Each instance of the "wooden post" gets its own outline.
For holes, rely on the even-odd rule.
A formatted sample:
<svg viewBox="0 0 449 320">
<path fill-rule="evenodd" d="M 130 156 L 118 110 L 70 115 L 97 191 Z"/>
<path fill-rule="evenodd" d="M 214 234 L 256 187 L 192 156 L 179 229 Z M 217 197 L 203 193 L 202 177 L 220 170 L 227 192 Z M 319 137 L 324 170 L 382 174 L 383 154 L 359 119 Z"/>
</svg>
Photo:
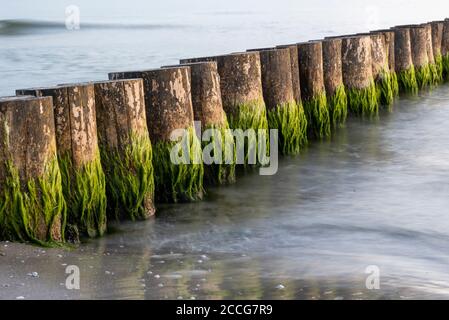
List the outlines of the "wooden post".
<svg viewBox="0 0 449 320">
<path fill-rule="evenodd" d="M 433 21 L 435 22 L 431 22 L 432 42 L 435 63 L 437 70 L 438 76 L 441 82 L 443 79 L 443 67 L 442 46 L 443 34 L 444 22 L 442 21 Z"/>
<path fill-rule="evenodd" d="M 217 66 L 220 77 L 220 84 L 223 107 L 227 115 L 230 127 L 235 130 L 241 130 L 245 133 L 252 129 L 256 135 L 260 131 L 268 133 L 268 125 L 262 87 L 260 57 L 259 52 L 247 52 L 211 57 L 187 59 L 180 60 L 181 64 L 188 63 L 206 61 L 213 61 L 217 62 Z M 248 156 L 260 153 L 258 147 L 251 147 L 244 160 L 245 164 L 261 164 Z M 250 135 L 248 144 L 251 146 L 258 146 L 261 144 L 257 137 Z M 240 153 L 241 148 L 239 143 L 237 143 L 237 152 Z M 268 134 L 265 135 L 266 144 L 268 145 Z"/>
<path fill-rule="evenodd" d="M 370 33 L 373 34 L 378 34 L 382 35 L 383 39 L 384 47 L 385 52 L 388 63 L 388 70 L 391 89 L 393 98 L 399 96 L 399 86 L 397 76 L 395 69 L 395 57 L 394 50 L 395 52 L 394 39 L 394 32 L 391 30 L 377 30 Z M 383 104 L 389 104 L 384 101 Z"/>
<path fill-rule="evenodd" d="M 427 32 L 425 27 L 417 25 L 411 25 L 409 26 L 405 26 L 409 28 L 410 32 L 412 58 L 415 69 L 416 78 L 418 86 L 421 89 L 433 83 L 431 73 L 429 66 L 429 61 L 427 51 Z"/>
<path fill-rule="evenodd" d="M 223 107 L 228 117 L 231 128 L 245 129 L 267 129 L 267 124 L 265 106 L 263 96 L 261 77 L 260 57 L 258 52 L 248 52 L 212 57 L 189 59 L 180 60 L 182 64 L 187 63 L 206 61 L 216 61 L 220 78 L 220 83 L 222 95 Z M 254 124 L 250 119 L 257 118 Z"/>
<path fill-rule="evenodd" d="M 47 88 L 38 88 L 17 90 L 17 95 L 52 96 L 53 101 L 56 131 L 56 137 L 59 165 L 61 169 L 63 190 L 68 207 L 69 240 L 77 241 L 79 233 L 93 237 L 103 235 L 107 228 L 106 207 L 106 196 L 105 177 L 101 165 L 98 144 L 95 104 L 94 84 L 74 84 Z"/>
<path fill-rule="evenodd" d="M 323 69 L 322 42 L 307 42 L 298 44 L 298 54 L 300 75 L 301 91 L 305 113 L 307 117 L 309 130 L 310 135 L 317 138 L 321 138 L 329 136 L 331 132 L 330 119 L 329 111 L 327 107 L 326 93 L 325 93 Z"/>
<path fill-rule="evenodd" d="M 442 45 L 442 49 L 441 47 L 442 52 L 443 62 L 443 67 L 444 79 L 447 80 L 449 79 L 449 20 L 445 19 L 443 24 Z"/>
<path fill-rule="evenodd" d="M 289 45 L 280 45 L 276 47 L 279 49 L 289 48 L 290 52 L 291 71 L 292 79 L 292 84 L 294 95 L 296 102 L 298 105 L 302 105 L 302 101 L 300 83 L 299 65 L 298 52 L 298 48 L 296 44 L 293 44 Z"/>
<path fill-rule="evenodd" d="M 432 27 L 431 23 L 427 23 L 420 25 L 425 28 L 426 38 L 426 48 L 429 66 L 431 77 L 431 82 L 430 84 L 436 85 L 442 81 L 442 77 L 440 77 L 438 67 L 436 63 L 435 56 L 433 49 L 432 31 Z"/>
<path fill-rule="evenodd" d="M 110 80 L 142 78 L 144 85 L 147 124 L 153 146 L 154 169 L 156 197 L 159 201 L 166 202 L 193 201 L 203 199 L 203 177 L 204 171 L 201 159 L 201 146 L 195 133 L 192 102 L 191 96 L 190 73 L 190 67 L 180 67 L 176 68 L 155 69 L 142 71 L 109 73 Z M 182 155 L 181 159 L 177 158 L 178 154 Z M 182 141 L 176 140 L 182 136 Z"/>
<path fill-rule="evenodd" d="M 286 49 L 276 49 L 260 51 L 262 78 L 263 93 L 267 108 L 268 124 L 270 129 L 278 129 L 279 137 L 279 146 L 282 154 L 287 155 L 297 154 L 307 143 L 307 120 L 302 105 L 296 103 L 293 89 L 292 72 L 290 55 L 290 51 L 287 47 Z"/>
<path fill-rule="evenodd" d="M 342 59 L 341 53 L 342 45 L 342 40 L 339 38 L 335 38 L 331 39 L 326 39 L 322 41 L 323 59 L 323 73 L 325 89 L 327 97 L 330 116 L 333 126 L 333 128 L 344 125 L 346 121 L 348 110 L 346 91 L 343 82 Z"/>
<path fill-rule="evenodd" d="M 111 216 L 117 219 L 121 218 L 136 219 L 147 219 L 155 214 L 154 199 L 154 184 L 151 143 L 147 127 L 142 79 L 131 79 L 129 80 L 103 81 L 94 83 L 98 137 L 101 154 L 101 161 L 106 175 L 106 187 L 108 198 L 108 211 Z"/>
<path fill-rule="evenodd" d="M 343 38 L 342 45 L 342 57 L 343 79 L 345 86 L 347 90 L 349 110 L 357 115 L 370 116 L 378 115 L 378 100 L 377 91 L 373 76 L 371 48 L 371 40 L 370 36 L 353 36 Z"/>
<path fill-rule="evenodd" d="M 384 105 L 389 106 L 393 103 L 394 97 L 391 75 L 390 76 L 389 68 L 386 44 L 383 34 L 379 33 L 370 33 L 364 35 L 370 36 L 371 40 L 371 52 L 373 72 L 373 76 L 376 84 L 376 88 L 378 95 L 380 104 Z"/>
<path fill-rule="evenodd" d="M 393 31 L 394 31 L 395 47 L 394 56 L 395 54 L 395 68 L 398 80 L 400 91 L 408 93 L 416 94 L 418 91 L 418 86 L 415 73 L 415 70 L 412 58 L 412 54 L 410 32 L 409 28 L 394 28 Z"/>
<path fill-rule="evenodd" d="M 61 175 L 57 161 L 54 119 L 53 118 L 52 97 L 38 98 L 26 96 L 22 97 L 8 97 L 0 98 L 0 227 L 0 239 L 14 241 L 30 241 L 40 244 L 48 244 L 64 241 L 64 234 L 66 211 L 66 207 L 61 184 Z"/>
<path fill-rule="evenodd" d="M 236 178 L 235 169 L 234 146 L 233 137 L 229 130 L 229 124 L 225 113 L 223 107 L 221 95 L 220 80 L 218 72 L 217 63 L 213 62 L 201 62 L 186 64 L 191 70 L 191 91 L 194 116 L 194 120 L 201 123 L 202 134 L 209 129 L 214 129 L 218 131 L 216 135 L 212 135 L 209 140 L 203 142 L 203 151 L 212 144 L 213 146 L 213 153 L 217 152 L 221 154 L 221 159 L 216 163 L 205 166 L 205 180 L 211 184 L 221 184 L 234 183 Z"/>
</svg>

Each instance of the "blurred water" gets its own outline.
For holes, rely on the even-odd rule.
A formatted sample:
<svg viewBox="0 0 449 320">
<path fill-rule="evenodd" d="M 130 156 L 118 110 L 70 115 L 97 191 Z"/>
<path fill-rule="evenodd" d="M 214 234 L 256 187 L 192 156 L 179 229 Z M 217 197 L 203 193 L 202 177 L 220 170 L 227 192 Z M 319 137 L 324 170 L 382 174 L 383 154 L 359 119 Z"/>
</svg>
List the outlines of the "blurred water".
<svg viewBox="0 0 449 320">
<path fill-rule="evenodd" d="M 271 177 L 252 175 L 241 177 L 236 185 L 209 190 L 209 199 L 200 203 L 160 207 L 158 219 L 142 223 L 126 223 L 116 226 L 113 234 L 72 250 L 44 249 L 9 243 L 0 243 L 0 298 L 139 298 L 155 299 L 198 298 L 275 298 L 342 299 L 393 298 L 402 299 L 425 298 L 449 298 L 449 221 L 449 150 L 448 146 L 449 86 L 445 85 L 416 98 L 404 97 L 396 105 L 393 113 L 383 113 L 378 121 L 364 121 L 353 119 L 329 141 L 313 144 L 299 157 L 281 159 L 279 174 Z M 220 53 L 317 38 L 325 35 L 366 30 L 368 22 L 373 29 L 401 23 L 439 19 L 448 5 L 442 1 L 376 1 L 375 5 L 366 1 L 277 1 L 275 7 L 268 1 L 228 2 L 208 1 L 170 1 L 160 4 L 144 1 L 78 1 L 85 27 L 78 32 L 63 30 L 64 1 L 41 1 L 38 8 L 31 0 L 2 3 L 1 21 L 9 20 L 10 31 L 0 31 L 0 94 L 12 94 L 15 88 L 105 78 L 107 72 L 173 63 L 180 57 Z M 81 291 L 65 290 L 65 267 L 72 264 L 79 266 L 81 273 Z M 364 269 L 371 264 L 380 268 L 381 290 L 366 290 Z M 29 276 L 33 272 L 38 272 L 39 277 Z"/>
</svg>

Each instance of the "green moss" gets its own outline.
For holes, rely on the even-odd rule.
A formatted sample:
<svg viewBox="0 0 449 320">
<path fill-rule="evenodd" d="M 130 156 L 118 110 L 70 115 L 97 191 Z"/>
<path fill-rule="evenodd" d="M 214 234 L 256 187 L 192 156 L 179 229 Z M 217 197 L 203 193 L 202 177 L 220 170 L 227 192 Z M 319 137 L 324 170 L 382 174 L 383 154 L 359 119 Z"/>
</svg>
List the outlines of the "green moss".
<svg viewBox="0 0 449 320">
<path fill-rule="evenodd" d="M 307 120 L 302 105 L 295 102 L 291 102 L 278 106 L 274 109 L 268 111 L 268 124 L 270 129 L 278 129 L 279 137 L 279 149 L 283 155 L 293 155 L 298 154 L 303 147 L 307 144 Z"/>
<path fill-rule="evenodd" d="M 237 105 L 232 109 L 237 110 L 234 114 L 228 114 L 228 119 L 230 128 L 235 130 L 239 129 L 244 132 L 249 129 L 254 129 L 257 136 L 259 130 L 263 130 L 267 133 L 266 136 L 266 145 L 269 150 L 269 142 L 268 121 L 267 117 L 265 104 L 262 99 L 262 101 L 255 101 L 250 103 Z M 245 168 L 248 167 L 249 152 L 245 146 Z M 253 145 L 257 146 L 259 145 L 258 141 L 248 141 L 248 145 Z M 256 155 L 258 151 L 256 147 Z M 256 140 L 259 138 L 256 136 Z"/>
<path fill-rule="evenodd" d="M 441 54 L 440 54 L 435 57 L 435 63 L 438 76 L 439 82 L 441 83 L 444 79 L 444 73 L 443 58 Z"/>
<path fill-rule="evenodd" d="M 398 78 L 396 72 L 393 71 L 393 72 L 390 71 L 391 86 L 393 95 L 393 97 L 398 97 L 399 95 L 399 85 Z"/>
<path fill-rule="evenodd" d="M 56 245 L 64 241 L 64 231 L 66 223 L 66 203 L 63 196 L 61 180 L 61 175 L 56 156 L 48 165 L 43 176 L 25 183 L 21 183 L 18 172 L 11 162 L 6 163 L 3 168 L 6 179 L 0 195 L 0 240 L 21 241 L 30 241 L 37 244 L 47 246 Z M 45 239 L 42 238 L 43 232 L 46 234 Z"/>
<path fill-rule="evenodd" d="M 417 94 L 419 89 L 418 90 L 418 85 L 416 77 L 415 70 L 414 66 L 412 66 L 408 69 L 402 71 L 397 74 L 399 87 L 401 92 L 413 94 Z"/>
<path fill-rule="evenodd" d="M 331 131 L 330 118 L 329 111 L 327 105 L 327 99 L 325 93 L 322 93 L 308 101 L 304 102 L 304 110 L 307 118 L 309 135 L 316 138 L 323 138 L 331 135 Z"/>
<path fill-rule="evenodd" d="M 204 192 L 203 186 L 204 168 L 201 160 L 202 154 L 201 145 L 195 133 L 193 128 L 189 128 L 187 136 L 189 151 L 189 155 L 182 155 L 191 159 L 190 164 L 174 164 L 170 156 L 172 149 L 178 144 L 175 142 L 159 142 L 154 145 L 153 150 L 153 160 L 155 183 L 155 187 L 156 199 L 161 202 L 183 202 L 201 200 Z M 193 161 L 195 158 L 200 160 L 196 165 Z"/>
<path fill-rule="evenodd" d="M 219 128 L 211 126 L 206 129 L 218 130 L 220 135 L 218 140 L 213 134 L 209 141 L 203 141 L 202 143 L 203 149 L 212 143 L 213 145 L 213 151 L 211 155 L 213 158 L 216 150 L 220 150 L 221 154 L 220 157 L 221 163 L 216 164 L 204 165 L 204 177 L 205 183 L 213 185 L 221 185 L 234 183 L 236 179 L 236 154 L 234 138 L 229 130 L 229 123 L 226 121 L 224 126 Z M 226 161 L 228 158 L 230 161 Z"/>
<path fill-rule="evenodd" d="M 444 80 L 449 80 L 449 53 L 442 57 L 442 62 L 443 76 Z"/>
<path fill-rule="evenodd" d="M 353 113 L 357 115 L 372 117 L 373 116 L 377 116 L 379 108 L 379 96 L 377 88 L 373 80 L 369 86 L 365 88 L 361 89 L 351 89 L 347 90 L 349 110 Z"/>
<path fill-rule="evenodd" d="M 337 89 L 334 95 L 328 98 L 328 103 L 330 116 L 332 123 L 333 128 L 342 127 L 345 123 L 347 118 L 348 110 L 348 102 L 346 92 L 344 85 L 340 85 Z"/>
<path fill-rule="evenodd" d="M 378 94 L 379 100 L 379 104 L 387 106 L 391 106 L 394 100 L 394 92 L 392 86 L 392 77 L 389 71 L 385 70 L 384 69 L 376 81 L 376 89 Z"/>
<path fill-rule="evenodd" d="M 442 80 L 442 76 L 441 78 L 439 68 L 437 64 L 438 63 L 430 63 L 429 66 L 431 77 L 431 85 L 438 85 Z"/>
<path fill-rule="evenodd" d="M 67 202 L 68 210 L 68 220 L 69 228 L 76 228 L 81 235 L 92 237 L 102 236 L 105 232 L 107 227 L 106 206 L 106 187 L 105 176 L 101 165 L 99 151 L 94 160 L 86 164 L 80 168 L 74 168 L 70 155 L 59 156 L 59 163 L 61 170 L 64 196 Z"/>
<path fill-rule="evenodd" d="M 416 78 L 418 86 L 419 89 L 423 89 L 431 85 L 432 85 L 432 75 L 429 63 L 425 65 L 419 67 L 415 67 Z"/>
<path fill-rule="evenodd" d="M 154 184 L 151 141 L 148 135 L 142 135 L 132 134 L 130 140 L 129 144 L 125 146 L 123 150 L 111 150 L 101 147 L 101 160 L 105 173 L 109 215 L 117 219 L 122 218 L 127 218 L 132 220 L 139 219 L 141 220 L 146 219 L 154 212 Z"/>
</svg>

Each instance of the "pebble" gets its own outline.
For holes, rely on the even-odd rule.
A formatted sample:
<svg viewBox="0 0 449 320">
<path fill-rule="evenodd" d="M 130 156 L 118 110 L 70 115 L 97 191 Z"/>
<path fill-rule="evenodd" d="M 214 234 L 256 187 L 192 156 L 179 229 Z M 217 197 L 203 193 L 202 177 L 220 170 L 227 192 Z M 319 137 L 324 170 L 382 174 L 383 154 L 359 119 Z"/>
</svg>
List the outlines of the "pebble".
<svg viewBox="0 0 449 320">
<path fill-rule="evenodd" d="M 285 286 L 281 284 L 280 283 L 277 287 L 276 285 L 276 289 L 281 290 L 285 289 Z"/>
<path fill-rule="evenodd" d="M 157 285 L 159 286 L 158 287 L 162 288 L 163 287 L 165 286 L 161 283 Z"/>
<path fill-rule="evenodd" d="M 159 276 L 158 274 L 154 276 L 154 278 L 159 279 L 160 278 L 160 274 Z"/>
<path fill-rule="evenodd" d="M 32 273 L 28 273 L 27 275 L 32 277 L 37 278 L 39 277 L 39 274 L 36 272 L 30 272 Z"/>
<path fill-rule="evenodd" d="M 19 296 L 15 298 L 18 300 L 22 300 L 26 298 L 23 296 Z"/>
</svg>

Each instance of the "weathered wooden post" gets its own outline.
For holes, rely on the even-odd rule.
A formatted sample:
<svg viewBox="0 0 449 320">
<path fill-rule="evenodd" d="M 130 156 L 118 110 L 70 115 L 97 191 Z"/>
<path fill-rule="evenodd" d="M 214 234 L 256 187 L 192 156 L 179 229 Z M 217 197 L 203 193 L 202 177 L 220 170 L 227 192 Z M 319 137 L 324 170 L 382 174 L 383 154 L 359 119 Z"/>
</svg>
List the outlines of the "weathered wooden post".
<svg viewBox="0 0 449 320">
<path fill-rule="evenodd" d="M 390 75 L 388 62 L 387 51 L 383 34 L 377 33 L 362 34 L 371 37 L 371 46 L 372 70 L 374 79 L 376 84 L 376 88 L 378 95 L 380 104 L 387 106 L 389 106 L 393 103 L 394 97 L 391 75 Z"/>
<path fill-rule="evenodd" d="M 418 90 L 418 86 L 416 78 L 415 70 L 412 58 L 412 54 L 410 32 L 409 28 L 393 28 L 395 41 L 394 45 L 395 49 L 394 53 L 395 59 L 395 68 L 398 80 L 400 91 L 408 93 L 417 94 Z"/>
<path fill-rule="evenodd" d="M 322 43 L 318 41 L 313 42 L 301 43 L 297 44 L 298 48 L 298 55 L 300 75 L 301 92 L 303 100 L 303 105 L 307 118 L 309 135 L 318 138 L 328 137 L 331 133 L 330 117 L 327 102 L 324 83 L 323 66 Z"/>
<path fill-rule="evenodd" d="M 331 39 L 326 39 L 322 41 L 323 59 L 323 68 L 324 82 L 328 103 L 329 110 L 333 128 L 344 125 L 346 121 L 348 110 L 348 105 L 346 91 L 343 82 L 342 57 L 341 54 L 342 44 L 342 40 L 338 38 Z"/>
<path fill-rule="evenodd" d="M 394 32 L 391 30 L 377 30 L 370 33 L 375 34 L 381 34 L 383 37 L 385 52 L 387 57 L 388 63 L 388 68 L 389 76 L 391 83 L 391 87 L 393 98 L 399 96 L 399 86 L 397 76 L 395 69 L 395 53 L 394 55 L 395 47 Z"/>
<path fill-rule="evenodd" d="M 444 79 L 447 80 L 449 79 L 449 19 L 445 19 L 443 24 L 442 45 L 442 49 L 441 47 L 443 62 L 443 67 Z"/>
<path fill-rule="evenodd" d="M 282 154 L 287 155 L 298 154 L 303 147 L 307 144 L 307 120 L 302 105 L 297 103 L 294 95 L 290 54 L 290 49 L 280 49 L 264 50 L 259 52 L 261 61 L 263 94 L 267 110 L 268 124 L 270 129 L 278 129 L 279 135 L 279 147 Z"/>
<path fill-rule="evenodd" d="M 181 64 L 206 61 L 216 61 L 220 78 L 220 83 L 223 107 L 227 115 L 230 127 L 235 130 L 241 130 L 245 132 L 250 129 L 255 131 L 257 135 L 259 129 L 267 133 L 268 125 L 262 87 L 261 74 L 260 56 L 258 52 L 248 52 L 244 53 L 237 53 L 226 55 L 189 59 L 181 59 Z M 249 135 L 248 143 L 252 151 L 248 151 L 245 156 L 245 165 L 249 160 L 248 154 L 254 153 L 259 154 L 257 147 L 252 146 L 259 146 L 258 136 Z M 268 132 L 265 136 L 265 140 L 268 140 Z M 237 146 L 238 150 L 241 147 Z"/>
<path fill-rule="evenodd" d="M 350 36 L 342 39 L 342 57 L 343 79 L 347 92 L 349 110 L 355 114 L 366 116 L 374 116 L 378 114 L 378 107 L 379 107 L 377 91 L 373 76 L 371 48 L 371 38 L 368 36 Z"/>
<path fill-rule="evenodd" d="M 52 97 L 38 98 L 25 96 L 23 97 L 6 97 L 0 98 L 0 229 L 0 240 L 19 241 L 29 241 L 41 244 L 47 244 L 63 242 L 66 217 L 66 206 L 62 190 L 61 175 L 57 160 L 54 119 L 53 118 Z"/>
<path fill-rule="evenodd" d="M 435 62 L 439 79 L 440 79 L 441 82 L 443 79 L 443 69 L 442 46 L 443 34 L 444 22 L 442 21 L 433 21 L 435 22 L 431 22 L 432 42 L 434 57 Z"/>
<path fill-rule="evenodd" d="M 53 102 L 56 130 L 56 139 L 59 164 L 62 175 L 62 184 L 68 210 L 68 224 L 71 240 L 76 241 L 79 233 L 93 237 L 103 235 L 107 228 L 106 207 L 106 190 L 104 173 L 101 165 L 98 144 L 95 103 L 95 94 L 93 84 L 75 84 L 46 88 L 38 88 L 17 90 L 17 95 L 53 96 Z"/>
<path fill-rule="evenodd" d="M 151 143 L 147 127 L 143 89 L 143 83 L 141 79 L 94 82 L 97 125 L 98 137 L 101 155 L 102 166 L 105 173 L 109 215 L 117 219 L 121 218 L 136 219 L 146 219 L 154 215 L 155 211 L 154 202 L 154 184 Z"/>
<path fill-rule="evenodd" d="M 143 71 L 109 73 L 110 80 L 143 78 L 144 88 L 147 124 L 153 146 L 153 161 L 155 181 L 155 195 L 158 200 L 164 202 L 195 201 L 203 198 L 203 180 L 204 170 L 201 158 L 201 145 L 195 133 L 192 102 L 190 93 L 191 89 L 190 82 L 190 67 L 180 67 L 176 68 L 155 69 Z"/>
<path fill-rule="evenodd" d="M 436 85 L 442 81 L 442 78 L 440 78 L 438 68 L 436 63 L 433 49 L 432 32 L 432 27 L 431 23 L 427 23 L 420 25 L 425 28 L 426 38 L 426 48 L 429 66 L 431 77 L 431 84 Z"/>
<path fill-rule="evenodd" d="M 295 99 L 297 104 L 302 106 L 302 101 L 300 83 L 299 65 L 298 52 L 298 46 L 295 44 L 291 44 L 289 45 L 280 45 L 276 47 L 279 49 L 283 49 L 288 48 L 290 52 L 291 71 L 292 79 L 292 85 Z"/>
<path fill-rule="evenodd" d="M 419 88 L 422 89 L 432 84 L 432 77 L 429 65 L 429 61 L 427 53 L 427 35 L 426 28 L 422 26 L 416 25 L 410 25 L 404 26 L 410 30 L 411 47 L 413 66 L 414 64 L 417 83 Z"/>
<path fill-rule="evenodd" d="M 216 62 L 198 62 L 184 65 L 191 68 L 191 91 L 194 116 L 194 120 L 201 122 L 202 135 L 210 129 L 214 130 L 210 138 L 203 142 L 203 150 L 206 150 L 207 146 L 212 144 L 214 154 L 210 157 L 215 159 L 215 153 L 219 156 L 214 164 L 205 165 L 205 180 L 209 183 L 219 184 L 234 183 L 236 178 L 235 165 L 235 146 L 232 134 L 229 131 L 229 124 L 223 108 L 220 85 L 220 80 Z"/>
</svg>

